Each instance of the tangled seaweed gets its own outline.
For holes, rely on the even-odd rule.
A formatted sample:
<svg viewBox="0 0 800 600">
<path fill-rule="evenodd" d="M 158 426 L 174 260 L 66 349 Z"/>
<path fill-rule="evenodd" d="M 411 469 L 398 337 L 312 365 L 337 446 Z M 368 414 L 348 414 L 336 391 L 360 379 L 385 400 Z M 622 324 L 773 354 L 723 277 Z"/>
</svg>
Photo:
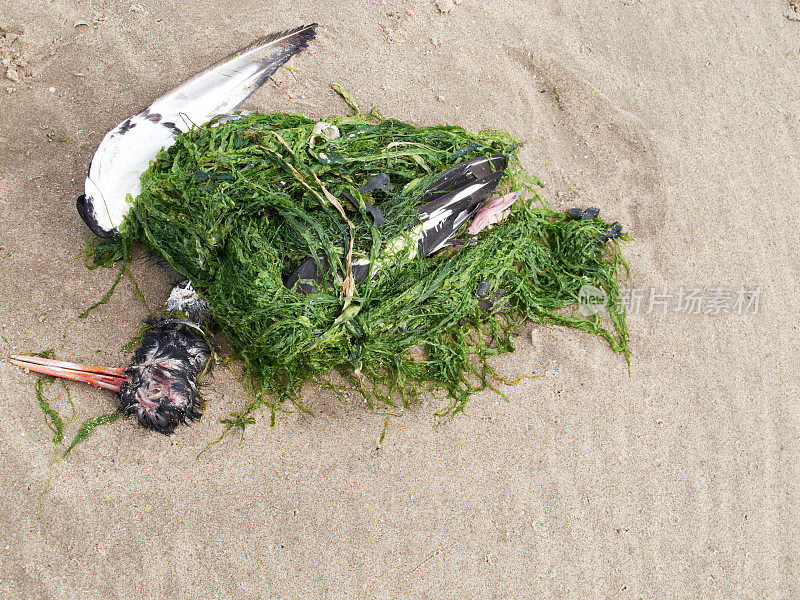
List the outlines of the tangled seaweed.
<svg viewBox="0 0 800 600">
<path fill-rule="evenodd" d="M 372 408 L 408 406 L 427 390 L 444 390 L 450 402 L 437 414 L 445 419 L 465 409 L 469 397 L 499 379 L 487 359 L 514 349 L 512 338 L 525 321 L 556 323 L 604 337 L 613 349 L 628 356 L 626 320 L 619 301 L 618 274 L 624 263 L 616 236 L 607 236 L 611 226 L 598 218 L 577 219 L 546 207 L 535 191 L 540 183 L 522 168 L 517 158 L 518 141 L 505 131 L 487 131 L 476 134 L 455 126 L 420 127 L 371 115 L 323 119 L 341 132 L 336 140 L 314 132 L 315 120 L 297 114 L 254 114 L 232 121 L 195 128 L 179 137 L 173 147 L 162 151 L 142 178 L 142 190 L 114 240 L 93 240 L 87 253 L 94 267 L 129 259 L 132 244 L 142 244 L 162 257 L 191 282 L 210 304 L 215 322 L 244 363 L 253 393 L 248 405 L 225 421 L 229 428 L 253 422 L 253 413 L 263 407 L 271 408 L 272 420 L 287 400 L 302 408 L 301 389 L 307 383 L 360 391 Z M 496 154 L 510 155 L 511 161 L 497 192 L 521 191 L 523 195 L 504 222 L 479 234 L 476 244 L 466 240 L 428 258 L 398 261 L 367 282 L 357 282 L 351 296 L 343 285 L 352 241 L 352 259 L 386 260 L 385 245 L 418 222 L 419 195 L 440 172 L 465 159 Z M 283 280 L 305 259 L 323 257 L 332 271 L 317 293 L 305 294 L 286 287 Z M 609 299 L 608 329 L 597 315 L 585 319 L 574 308 L 585 283 L 604 290 Z M 359 192 L 364 184 L 378 174 L 387 174 L 391 188 Z M 385 225 L 377 227 L 373 205 L 385 216 Z"/>
</svg>

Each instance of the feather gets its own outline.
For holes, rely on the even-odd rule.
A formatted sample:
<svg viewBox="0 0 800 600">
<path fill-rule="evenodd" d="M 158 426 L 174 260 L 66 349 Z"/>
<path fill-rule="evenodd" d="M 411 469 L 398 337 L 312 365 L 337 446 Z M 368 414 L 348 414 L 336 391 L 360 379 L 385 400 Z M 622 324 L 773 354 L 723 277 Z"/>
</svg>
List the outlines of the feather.
<svg viewBox="0 0 800 600">
<path fill-rule="evenodd" d="M 387 267 L 400 261 L 412 260 L 418 256 L 427 257 L 447 246 L 461 226 L 478 211 L 497 186 L 505 171 L 509 159 L 503 155 L 496 155 L 487 158 L 481 157 L 462 162 L 446 170 L 425 189 L 419 199 L 423 204 L 419 210 L 419 222 L 403 234 L 396 236 L 387 243 L 373 265 L 366 259 L 353 260 L 353 272 L 355 281 L 365 281 Z M 299 265 L 284 281 L 286 287 L 292 289 L 300 279 L 321 282 L 330 267 L 325 259 L 320 256 L 316 260 L 309 258 Z M 307 294 L 319 291 L 316 286 L 305 282 L 297 286 L 296 291 Z"/>
<path fill-rule="evenodd" d="M 93 157 L 85 184 L 85 194 L 77 199 L 77 211 L 95 235 L 108 238 L 113 235 L 129 210 L 127 195 L 134 199 L 140 192 L 140 177 L 161 149 L 171 146 L 178 135 L 194 125 L 200 125 L 236 109 L 277 70 L 314 38 L 316 23 L 264 37 L 224 58 L 158 99 L 138 114 L 122 122 L 105 136 Z"/>
<path fill-rule="evenodd" d="M 151 113 L 157 113 L 174 122 L 177 127 L 185 131 L 191 124 L 201 125 L 218 115 L 224 115 L 236 109 L 275 72 L 314 37 L 316 23 L 287 31 L 272 34 L 264 37 L 222 59 L 155 101 L 149 109 Z"/>
</svg>

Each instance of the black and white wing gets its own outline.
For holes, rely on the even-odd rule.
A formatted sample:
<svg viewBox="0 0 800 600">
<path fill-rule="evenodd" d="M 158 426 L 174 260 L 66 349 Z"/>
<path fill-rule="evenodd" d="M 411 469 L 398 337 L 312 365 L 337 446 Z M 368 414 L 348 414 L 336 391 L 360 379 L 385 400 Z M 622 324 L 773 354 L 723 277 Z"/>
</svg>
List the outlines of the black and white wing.
<svg viewBox="0 0 800 600">
<path fill-rule="evenodd" d="M 148 110 L 152 119 L 154 113 L 174 122 L 182 130 L 193 124 L 202 125 L 218 115 L 228 114 L 239 106 L 273 74 L 295 54 L 306 46 L 315 35 L 316 23 L 287 31 L 268 35 L 237 51 L 206 69 L 178 87 L 155 101 Z"/>
<path fill-rule="evenodd" d="M 102 237 L 112 237 L 128 211 L 127 194 L 134 198 L 140 193 L 140 177 L 161 149 L 172 145 L 177 135 L 188 130 L 193 125 L 202 125 L 217 116 L 226 114 L 236 109 L 274 73 L 314 37 L 316 23 L 288 31 L 272 34 L 262 38 L 216 63 L 158 99 L 149 107 L 123 122 L 105 136 L 93 158 L 85 185 L 85 194 L 77 199 L 78 213 L 95 234 Z"/>
<path fill-rule="evenodd" d="M 503 155 L 496 155 L 489 157 L 482 157 L 460 163 L 441 174 L 425 191 L 420 200 L 424 203 L 420 210 L 421 230 L 418 242 L 417 253 L 425 258 L 444 248 L 460 228 L 463 223 L 474 215 L 494 191 L 503 175 L 507 164 L 507 157 Z"/>
<path fill-rule="evenodd" d="M 412 260 L 418 256 L 427 257 L 447 246 L 463 224 L 477 212 L 496 188 L 508 165 L 508 157 L 501 154 L 464 161 L 446 170 L 427 187 L 418 200 L 423 204 L 419 210 L 419 222 L 401 235 L 396 236 L 387 242 L 373 266 L 368 259 L 355 259 L 352 264 L 353 274 L 355 281 L 365 281 L 387 267 L 405 260 Z M 322 282 L 324 277 L 328 276 L 330 268 L 323 256 L 310 258 L 299 265 L 284 281 L 286 287 L 292 289 L 297 285 L 296 291 L 305 294 L 318 292 L 317 286 L 307 283 L 296 284 L 301 280 Z"/>
</svg>

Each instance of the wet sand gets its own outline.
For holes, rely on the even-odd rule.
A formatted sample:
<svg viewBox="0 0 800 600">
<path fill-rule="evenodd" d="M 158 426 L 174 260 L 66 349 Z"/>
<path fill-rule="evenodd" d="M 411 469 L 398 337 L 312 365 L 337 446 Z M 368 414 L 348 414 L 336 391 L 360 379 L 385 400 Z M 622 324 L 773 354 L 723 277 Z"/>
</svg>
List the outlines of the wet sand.
<svg viewBox="0 0 800 600">
<path fill-rule="evenodd" d="M 77 256 L 90 236 L 74 208 L 90 158 L 105 132 L 202 67 L 264 33 L 314 21 L 321 23 L 317 41 L 249 101 L 247 109 L 294 111 L 319 116 L 348 110 L 327 84 L 338 79 L 366 106 L 414 123 L 507 129 L 527 142 L 520 157 L 546 185 L 542 195 L 555 207 L 595 206 L 635 236 L 625 251 L 632 271 L 626 286 L 642 298 L 630 318 L 632 370 L 603 341 L 573 330 L 539 326 L 525 329 L 514 352 L 495 361 L 503 375 L 539 375 L 508 390 L 509 403 L 488 392 L 474 397 L 466 414 L 435 431 L 432 416 L 441 403 L 433 397 L 389 422 L 386 439 L 378 443 L 385 421 L 356 400 L 346 403 L 310 387 L 305 399 L 317 416 L 282 415 L 271 429 L 267 419 L 196 457 L 223 430 L 218 420 L 244 405 L 247 393 L 233 372 L 218 367 L 205 390 L 210 405 L 202 422 L 164 438 L 123 419 L 101 429 L 53 468 L 51 489 L 36 508 L 50 469 L 54 447 L 33 393 L 33 377 L 0 360 L 0 598 L 724 598 L 796 598 L 800 592 L 800 480 L 797 276 L 800 169 L 800 15 L 785 0 L 684 3 L 678 8 L 628 0 L 605 2 L 328 2 L 97 2 L 0 2 L 0 159 L 0 354 L 54 349 L 59 357 L 119 366 L 127 359 L 122 349 L 147 315 L 126 280 L 109 303 L 82 320 L 77 315 L 107 291 L 115 270 L 87 270 Z M 66 427 L 70 439 L 83 419 L 115 409 L 114 395 L 70 384 L 77 419 Z M 151 305 L 160 305 L 169 291 L 170 275 L 139 256 L 131 267 Z M 730 304 L 741 290 L 758 292 L 759 306 Z M 700 305 L 686 302 L 699 289 Z"/>
</svg>

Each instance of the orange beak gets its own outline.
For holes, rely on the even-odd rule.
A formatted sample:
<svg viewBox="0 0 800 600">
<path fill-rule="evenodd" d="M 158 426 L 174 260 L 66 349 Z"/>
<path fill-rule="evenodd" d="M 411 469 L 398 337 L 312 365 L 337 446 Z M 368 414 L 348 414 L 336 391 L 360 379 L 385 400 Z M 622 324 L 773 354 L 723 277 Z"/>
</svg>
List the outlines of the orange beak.
<svg viewBox="0 0 800 600">
<path fill-rule="evenodd" d="M 10 362 L 16 366 L 38 373 L 82 382 L 113 391 L 118 393 L 122 384 L 129 379 L 123 368 L 112 368 L 84 365 L 32 356 L 10 356 Z"/>
</svg>

